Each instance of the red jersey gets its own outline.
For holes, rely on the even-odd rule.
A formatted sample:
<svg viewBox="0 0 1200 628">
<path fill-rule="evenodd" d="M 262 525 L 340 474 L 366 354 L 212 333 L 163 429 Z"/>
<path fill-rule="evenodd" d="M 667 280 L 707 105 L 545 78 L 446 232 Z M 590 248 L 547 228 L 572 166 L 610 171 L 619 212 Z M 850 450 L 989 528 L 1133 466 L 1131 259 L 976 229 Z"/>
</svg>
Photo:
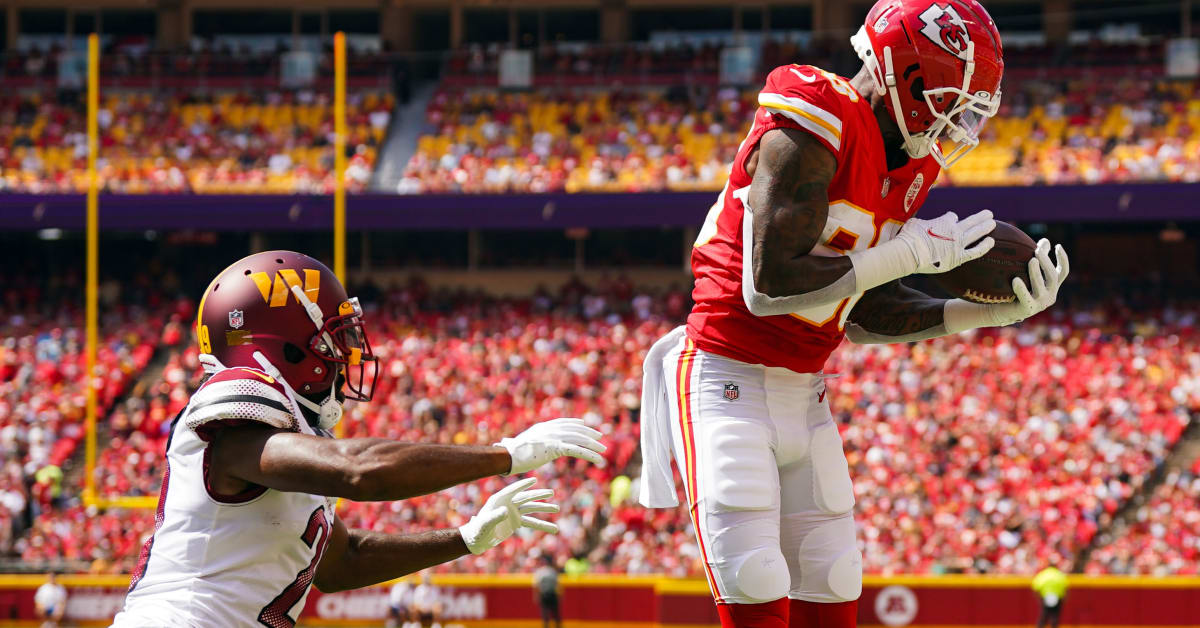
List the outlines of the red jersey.
<svg viewBox="0 0 1200 628">
<path fill-rule="evenodd" d="M 800 373 L 818 372 L 844 336 L 844 323 L 861 294 L 834 303 L 782 315 L 758 317 L 749 312 L 742 295 L 744 213 L 751 179 L 744 166 L 765 131 L 777 128 L 797 129 L 811 134 L 835 155 L 839 167 L 828 188 L 829 216 L 820 240 L 808 254 L 831 257 L 869 248 L 894 237 L 923 202 L 940 169 L 933 157 L 912 160 L 896 170 L 888 170 L 881 132 L 870 104 L 844 78 L 811 66 L 789 65 L 776 68 L 768 75 L 751 130 L 739 149 L 724 190 L 708 214 L 693 249 L 691 260 L 695 283 L 693 294 L 695 305 L 687 321 L 687 333 L 698 348 L 745 362 L 786 368 Z"/>
</svg>

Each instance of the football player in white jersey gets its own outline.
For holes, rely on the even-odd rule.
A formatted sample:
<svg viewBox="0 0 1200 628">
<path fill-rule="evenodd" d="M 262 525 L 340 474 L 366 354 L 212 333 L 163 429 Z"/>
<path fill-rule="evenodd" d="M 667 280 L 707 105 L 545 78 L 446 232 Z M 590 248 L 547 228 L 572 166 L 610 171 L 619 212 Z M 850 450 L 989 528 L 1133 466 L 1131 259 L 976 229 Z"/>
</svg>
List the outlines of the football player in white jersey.
<svg viewBox="0 0 1200 628">
<path fill-rule="evenodd" d="M 489 447 L 404 443 L 375 438 L 333 439 L 330 431 L 341 417 L 343 399 L 370 400 L 378 368 L 363 326 L 362 309 L 325 265 L 298 252 L 274 251 L 252 255 L 228 267 L 211 283 L 200 303 L 196 332 L 208 377 L 171 426 L 154 532 L 141 551 L 123 610 L 113 621 L 116 628 L 176 626 L 230 628 L 245 626 L 292 627 L 313 584 L 325 592 L 364 587 L 493 547 L 522 527 L 556 533 L 556 525 L 532 515 L 558 512 L 550 490 L 531 490 L 534 478 L 514 482 L 490 497 L 476 516 L 460 527 L 401 536 L 346 528 L 333 511 L 334 498 L 377 502 L 404 499 L 493 475 L 522 474 L 563 455 L 603 464 L 600 434 L 577 419 L 549 420 Z"/>
</svg>

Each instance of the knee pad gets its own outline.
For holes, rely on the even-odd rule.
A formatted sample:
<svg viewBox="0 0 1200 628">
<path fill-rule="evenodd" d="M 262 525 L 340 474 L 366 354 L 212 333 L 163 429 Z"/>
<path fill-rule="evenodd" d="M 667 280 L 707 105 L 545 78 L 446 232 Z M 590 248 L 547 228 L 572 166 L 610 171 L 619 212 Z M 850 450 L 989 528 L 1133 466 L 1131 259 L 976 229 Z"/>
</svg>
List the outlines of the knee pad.
<svg viewBox="0 0 1200 628">
<path fill-rule="evenodd" d="M 764 548 L 747 555 L 737 569 L 735 578 L 742 597 L 755 602 L 764 602 L 785 598 L 791 586 L 791 578 L 786 559 L 778 548 Z"/>
<path fill-rule="evenodd" d="M 765 510 L 777 507 L 780 498 L 778 471 L 770 444 L 770 435 L 764 426 L 745 421 L 712 423 L 706 435 L 706 453 L 711 461 L 711 476 L 712 490 L 710 494 L 714 501 L 712 511 Z"/>
<path fill-rule="evenodd" d="M 792 598 L 816 602 L 840 602 L 856 600 L 860 597 L 862 588 L 862 556 L 857 547 L 853 518 L 849 514 L 835 518 L 799 523 L 805 529 L 784 531 L 783 535 L 800 543 L 785 543 L 786 550 L 791 552 L 793 585 L 789 593 Z"/>
<path fill-rule="evenodd" d="M 815 505 L 824 513 L 833 515 L 851 512 L 855 503 L 852 485 L 841 439 L 836 426 L 832 421 L 813 429 L 810 453 L 813 476 L 813 490 Z"/>
<path fill-rule="evenodd" d="M 827 577 L 827 583 L 830 593 L 840 601 L 855 601 L 861 596 L 862 588 L 862 557 L 860 551 L 855 547 L 846 550 L 837 557 L 830 566 Z"/>
</svg>

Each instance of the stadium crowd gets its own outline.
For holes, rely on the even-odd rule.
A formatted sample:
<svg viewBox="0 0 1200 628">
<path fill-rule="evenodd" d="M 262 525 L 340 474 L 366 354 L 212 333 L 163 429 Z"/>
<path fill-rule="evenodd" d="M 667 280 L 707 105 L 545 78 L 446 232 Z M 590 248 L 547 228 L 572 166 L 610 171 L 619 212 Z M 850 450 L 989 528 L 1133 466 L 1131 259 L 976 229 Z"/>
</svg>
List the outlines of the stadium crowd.
<svg viewBox="0 0 1200 628">
<path fill-rule="evenodd" d="M 728 165 L 748 130 L 755 107 L 756 91 L 691 85 L 663 89 L 605 88 L 601 89 L 547 88 L 521 93 L 449 88 L 439 91 L 427 108 L 426 129 L 398 187 L 399 193 L 596 192 L 633 192 L 703 189 L 717 191 L 724 185 Z M 1195 82 L 1130 78 L 1102 85 L 1086 80 L 1009 80 L 1000 114 L 985 127 L 980 147 L 940 178 L 941 185 L 1017 185 L 1200 180 L 1200 97 Z"/>
<path fill-rule="evenodd" d="M 257 91 L 139 90 L 104 92 L 98 113 L 100 151 L 97 166 L 102 191 L 120 193 L 329 193 L 334 189 L 333 108 L 328 95 L 307 90 L 290 91 L 276 90 Z M 46 92 L 9 91 L 0 96 L 0 192 L 60 193 L 86 191 L 86 114 L 77 97 L 63 102 Z M 346 183 L 349 191 L 362 191 L 371 174 L 378 147 L 384 139 L 393 106 L 392 96 L 372 92 L 355 92 L 347 98 L 348 157 Z"/>
<path fill-rule="evenodd" d="M 446 56 L 441 86 L 429 104 L 417 149 L 404 165 L 399 193 L 582 192 L 720 189 L 755 108 L 755 91 L 719 86 L 720 43 L 680 43 L 631 46 L 545 46 L 534 50 L 534 61 L 540 87 L 521 93 L 495 90 L 499 47 L 469 47 Z M 103 92 L 99 120 L 101 136 L 100 175 L 103 190 L 121 193 L 327 193 L 333 188 L 332 109 L 325 87 L 291 90 L 279 88 L 280 52 L 203 49 L 181 54 L 106 54 L 103 69 L 114 85 Z M 1015 185 L 1200 180 L 1200 98 L 1195 81 L 1161 79 L 1162 44 L 1092 45 L 1057 51 L 1039 47 L 1013 47 L 1008 53 L 1010 74 L 1000 115 L 985 128 L 982 146 L 941 178 L 941 185 Z M 78 92 L 51 90 L 60 53 L 34 51 L 7 57 L 2 70 L 15 87 L 0 97 L 0 192 L 80 192 L 86 185 L 85 119 Z M 348 190 L 366 190 L 393 113 L 395 99 L 374 88 L 349 90 Z M 764 41 L 757 58 L 761 71 L 792 61 L 837 68 L 847 64 L 834 45 L 786 39 Z M 351 55 L 351 74 L 383 80 L 389 73 L 403 75 L 410 62 L 382 54 Z M 203 76 L 207 87 L 167 81 L 137 82 L 142 77 Z M 1095 82 L 1093 74 L 1120 67 L 1119 80 Z M 244 83 L 250 76 L 266 77 L 270 87 Z M 328 68 L 329 55 L 319 55 L 320 72 Z"/>
<path fill-rule="evenodd" d="M 1193 307 L 1138 313 L 1115 306 L 1058 310 L 1015 329 L 981 332 L 914 345 L 842 347 L 831 364 L 831 406 L 841 428 L 858 498 L 857 515 L 866 571 L 1029 573 L 1055 554 L 1071 559 L 1088 544 L 1163 460 L 1200 404 L 1200 355 Z M 492 443 L 539 420 L 578 415 L 605 433 L 608 463 L 603 469 L 565 460 L 537 473 L 564 506 L 557 539 L 530 532 L 488 554 L 452 562 L 440 569 L 466 572 L 531 570 L 546 552 L 580 570 L 691 575 L 702 574 L 686 508 L 648 511 L 636 505 L 637 420 L 643 351 L 687 313 L 686 293 L 639 291 L 620 278 L 592 291 L 577 282 L 530 299 L 495 299 L 473 294 L 432 292 L 420 281 L 385 289 L 365 287 L 382 373 L 374 402 L 349 406 L 344 434 L 468 444 Z M 146 355 L 123 372 L 107 402 L 96 479 L 101 495 L 156 495 L 167 426 L 202 375 L 185 327 L 191 304 L 162 302 L 153 317 L 158 336 L 133 336 L 115 314 L 106 327 L 106 338 L 124 338 L 116 347 Z M 36 563 L 57 557 L 90 562 L 96 571 L 128 569 L 153 520 L 149 513 L 112 509 L 102 513 L 79 505 L 80 474 L 47 471 L 37 453 L 21 455 L 26 464 L 8 463 L 0 512 L 24 522 L 1 548 Z M 343 503 L 340 513 L 349 525 L 389 531 L 412 531 L 463 523 L 502 479 L 493 478 L 426 497 L 387 504 Z M 17 387 L 18 368 L 0 370 L 5 397 L 46 398 L 71 407 L 70 421 L 0 405 L 0 424 L 43 428 L 51 449 L 80 436 L 78 389 L 66 383 Z M 1117 543 L 1134 556 L 1177 539 L 1155 536 L 1157 530 L 1179 531 L 1189 510 L 1168 505 L 1194 497 L 1187 479 L 1146 510 L 1148 535 L 1135 533 Z M 11 347 L 34 351 L 53 331 L 28 331 L 8 321 L 2 364 L 39 365 Z M 165 352 L 165 367 L 133 383 L 156 344 Z M 1135 568 L 1097 552 L 1093 570 Z M 1177 550 L 1185 561 L 1196 544 L 1194 535 Z M 33 504 L 57 485 L 61 495 Z M 78 357 L 78 341 L 63 345 Z M 1177 560 L 1171 570 L 1189 569 Z"/>
<path fill-rule="evenodd" d="M 1196 458 L 1188 469 L 1170 471 L 1163 482 L 1155 488 L 1148 501 L 1134 511 L 1132 521 L 1118 524 L 1116 537 L 1093 552 L 1085 569 L 1087 573 L 1137 574 L 1159 576 L 1175 574 L 1198 575 L 1200 571 L 1200 514 L 1196 507 L 1200 500 L 1200 458 Z"/>
<path fill-rule="evenodd" d="M 86 401 L 84 339 L 82 313 L 73 303 L 82 289 L 78 275 L 67 275 L 46 286 L 17 272 L 1 278 L 4 314 L 0 319 L 0 555 L 14 552 L 39 558 L 54 556 L 53 548 L 39 546 L 29 550 L 34 542 L 19 535 L 41 517 L 52 517 L 59 507 L 76 501 L 78 475 L 66 478 L 63 467 L 75 456 L 85 435 L 83 420 Z M 98 412 L 105 412 L 124 395 L 153 357 L 171 304 L 159 303 L 146 308 L 118 306 L 119 288 L 107 283 L 101 297 L 113 306 L 104 316 L 95 370 L 90 380 L 95 388 Z"/>
</svg>

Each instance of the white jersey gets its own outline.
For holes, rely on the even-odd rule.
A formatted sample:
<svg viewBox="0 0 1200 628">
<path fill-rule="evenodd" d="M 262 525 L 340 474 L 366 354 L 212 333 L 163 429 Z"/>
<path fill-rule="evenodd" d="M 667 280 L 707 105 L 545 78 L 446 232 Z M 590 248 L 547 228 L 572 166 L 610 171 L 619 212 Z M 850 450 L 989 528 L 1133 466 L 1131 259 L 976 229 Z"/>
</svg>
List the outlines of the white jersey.
<svg viewBox="0 0 1200 628">
<path fill-rule="evenodd" d="M 291 628 L 303 607 L 317 566 L 327 544 L 334 517 L 333 501 L 327 497 L 255 487 L 236 495 L 219 495 L 210 488 L 207 476 L 209 457 L 208 443 L 216 429 L 253 423 L 329 437 L 309 427 L 288 387 L 260 370 L 239 367 L 220 370 L 201 386 L 171 427 L 154 533 L 143 546 L 123 609 L 114 619 L 114 628 L 157 626 Z"/>
</svg>

